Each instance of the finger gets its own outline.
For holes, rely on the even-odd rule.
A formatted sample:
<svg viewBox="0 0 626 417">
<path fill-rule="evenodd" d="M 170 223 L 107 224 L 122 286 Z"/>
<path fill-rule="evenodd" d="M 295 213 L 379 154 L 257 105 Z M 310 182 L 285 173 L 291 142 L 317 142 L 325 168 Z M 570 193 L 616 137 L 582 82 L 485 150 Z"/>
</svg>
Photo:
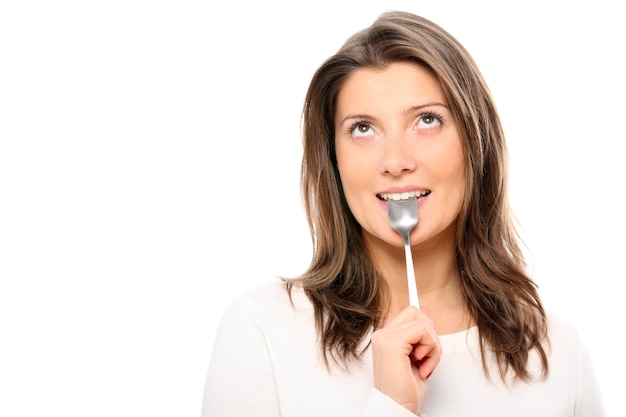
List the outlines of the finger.
<svg viewBox="0 0 626 417">
<path fill-rule="evenodd" d="M 418 376 L 423 380 L 427 380 L 431 375 L 439 363 L 441 356 L 427 356 L 422 360 L 421 360 L 417 366 Z"/>
<path fill-rule="evenodd" d="M 441 355 L 441 345 L 436 331 L 433 324 L 429 325 L 425 325 L 418 330 L 421 332 L 419 339 L 414 344 L 413 356 L 416 360 L 420 360 L 429 353 L 432 355 Z"/>
<path fill-rule="evenodd" d="M 426 331 L 418 344 L 414 348 L 412 354 L 412 359 L 418 369 L 418 373 L 421 379 L 425 380 L 429 377 L 440 361 L 442 354 L 441 346 L 438 338 L 433 328 L 431 328 Z"/>
</svg>

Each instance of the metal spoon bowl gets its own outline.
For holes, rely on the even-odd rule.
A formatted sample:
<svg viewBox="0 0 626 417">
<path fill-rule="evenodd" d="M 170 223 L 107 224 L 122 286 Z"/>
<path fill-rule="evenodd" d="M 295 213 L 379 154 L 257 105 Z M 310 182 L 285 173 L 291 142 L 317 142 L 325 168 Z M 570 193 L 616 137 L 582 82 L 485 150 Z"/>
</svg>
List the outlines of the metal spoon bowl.
<svg viewBox="0 0 626 417">
<path fill-rule="evenodd" d="M 411 198 L 400 200 L 388 200 L 388 216 L 389 222 L 392 228 L 402 235 L 404 243 L 409 297 L 410 304 L 420 308 L 419 299 L 416 285 L 409 237 L 412 230 L 418 223 L 418 208 L 416 196 L 409 197 Z"/>
</svg>

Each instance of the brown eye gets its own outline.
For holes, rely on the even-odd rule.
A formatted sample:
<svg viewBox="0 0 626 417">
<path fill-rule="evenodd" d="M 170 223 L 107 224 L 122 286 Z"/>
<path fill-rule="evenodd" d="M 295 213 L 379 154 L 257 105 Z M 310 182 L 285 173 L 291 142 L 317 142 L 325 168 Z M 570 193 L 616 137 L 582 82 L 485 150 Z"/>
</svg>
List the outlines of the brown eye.
<svg viewBox="0 0 626 417">
<path fill-rule="evenodd" d="M 431 115 L 425 115 L 422 119 L 423 122 L 427 124 L 431 124 L 435 121 L 435 117 Z"/>
<path fill-rule="evenodd" d="M 425 113 L 419 116 L 417 123 L 417 127 L 421 129 L 430 129 L 438 127 L 442 122 L 442 117 L 434 113 Z"/>
<path fill-rule="evenodd" d="M 359 122 L 355 124 L 350 128 L 350 133 L 355 136 L 360 137 L 369 136 L 373 134 L 374 133 L 370 124 L 366 122 Z"/>
</svg>

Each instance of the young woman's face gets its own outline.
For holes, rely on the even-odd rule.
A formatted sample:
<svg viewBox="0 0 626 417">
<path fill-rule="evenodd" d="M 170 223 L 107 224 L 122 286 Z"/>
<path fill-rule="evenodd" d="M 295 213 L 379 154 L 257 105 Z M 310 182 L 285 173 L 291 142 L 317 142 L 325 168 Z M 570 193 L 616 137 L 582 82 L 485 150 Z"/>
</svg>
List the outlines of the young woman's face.
<svg viewBox="0 0 626 417">
<path fill-rule="evenodd" d="M 389 226 L 386 199 L 399 197 L 393 193 L 418 193 L 419 221 L 411 236 L 412 246 L 437 238 L 454 239 L 455 223 L 461 208 L 465 191 L 465 179 L 463 145 L 455 123 L 439 83 L 433 75 L 423 68 L 414 63 L 395 63 L 383 70 L 370 68 L 359 69 L 345 81 L 338 96 L 335 118 L 335 136 L 336 154 L 341 181 L 349 207 L 369 240 L 373 238 L 397 246 L 402 245 L 402 237 Z"/>
</svg>

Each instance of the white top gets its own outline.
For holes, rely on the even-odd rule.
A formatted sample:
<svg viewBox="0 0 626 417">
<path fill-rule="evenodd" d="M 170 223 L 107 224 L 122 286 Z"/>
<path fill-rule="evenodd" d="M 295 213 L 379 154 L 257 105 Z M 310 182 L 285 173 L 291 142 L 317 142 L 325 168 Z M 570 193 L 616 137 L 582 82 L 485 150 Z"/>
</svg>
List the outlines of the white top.
<svg viewBox="0 0 626 417">
<path fill-rule="evenodd" d="M 362 362 L 354 365 L 347 374 L 336 367 L 330 374 L 322 363 L 318 347 L 312 305 L 300 288 L 293 288 L 293 307 L 283 283 L 278 280 L 247 292 L 235 299 L 226 311 L 218 329 L 208 370 L 202 410 L 202 417 L 399 417 L 415 415 L 373 387 L 372 361 L 369 348 Z M 429 417 L 605 417 L 605 412 L 595 375 L 588 353 L 574 329 L 563 321 L 549 317 L 549 333 L 552 345 L 548 380 L 528 384 L 519 382 L 506 389 L 496 371 L 492 372 L 491 382 L 484 375 L 478 344 L 477 327 L 453 334 L 439 336 L 442 347 L 442 359 L 428 381 L 428 392 L 421 412 Z"/>
</svg>

